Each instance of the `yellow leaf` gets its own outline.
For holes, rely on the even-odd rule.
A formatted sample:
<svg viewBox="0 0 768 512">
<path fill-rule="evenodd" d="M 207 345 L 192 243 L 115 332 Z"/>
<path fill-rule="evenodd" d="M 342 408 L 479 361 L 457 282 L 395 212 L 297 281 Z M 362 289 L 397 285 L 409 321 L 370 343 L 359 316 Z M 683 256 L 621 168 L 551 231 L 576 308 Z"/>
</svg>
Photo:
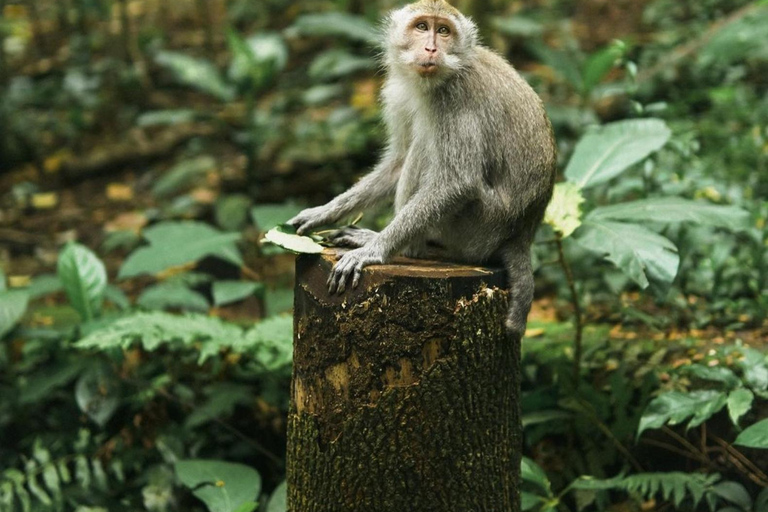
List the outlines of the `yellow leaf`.
<svg viewBox="0 0 768 512">
<path fill-rule="evenodd" d="M 530 328 L 532 329 L 527 329 L 525 333 L 525 338 L 529 338 L 539 337 L 545 334 L 545 329 L 541 328 Z"/>
<path fill-rule="evenodd" d="M 15 276 L 8 276 L 8 283 L 11 288 L 20 288 L 25 287 L 29 285 L 31 281 L 31 276 L 27 275 L 19 275 Z"/>
<path fill-rule="evenodd" d="M 66 160 L 70 159 L 71 153 L 69 150 L 64 149 L 57 152 L 45 159 L 43 163 L 43 167 L 45 172 L 49 174 L 53 174 L 58 173 L 61 169 Z"/>
<path fill-rule="evenodd" d="M 117 202 L 127 202 L 133 200 L 134 196 L 133 190 L 130 186 L 118 183 L 112 183 L 107 186 L 107 196 L 109 200 Z"/>
<path fill-rule="evenodd" d="M 34 208 L 39 210 L 46 209 L 51 209 L 55 207 L 58 203 L 58 197 L 56 193 L 39 193 L 33 195 L 31 203 Z"/>
<path fill-rule="evenodd" d="M 563 238 L 570 236 L 581 224 L 581 212 L 580 205 L 584 202 L 584 198 L 579 187 L 573 183 L 565 182 L 556 185 L 554 191 L 552 199 L 546 211 L 544 221 L 563 236 Z"/>
</svg>

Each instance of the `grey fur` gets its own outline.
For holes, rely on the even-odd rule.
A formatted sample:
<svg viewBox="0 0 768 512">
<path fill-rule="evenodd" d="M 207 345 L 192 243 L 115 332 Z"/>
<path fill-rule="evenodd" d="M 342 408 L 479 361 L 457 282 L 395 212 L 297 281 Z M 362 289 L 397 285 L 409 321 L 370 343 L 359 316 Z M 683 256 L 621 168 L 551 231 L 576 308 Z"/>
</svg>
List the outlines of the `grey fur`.
<svg viewBox="0 0 768 512">
<path fill-rule="evenodd" d="M 394 12 L 389 19 L 390 42 L 385 58 L 388 76 L 383 89 L 384 116 L 390 139 L 380 163 L 357 184 L 324 206 L 305 210 L 290 221 L 300 234 L 394 198 L 396 216 L 380 234 L 365 230 L 341 231 L 336 236 L 341 244 L 356 247 L 342 256 L 329 277 L 329 291 L 343 293 L 349 277 L 357 287 L 364 266 L 383 263 L 399 252 L 412 257 L 437 257 L 457 262 L 479 264 L 502 261 L 509 271 L 511 306 L 506 326 L 517 335 L 523 335 L 533 295 L 530 247 L 552 193 L 556 166 L 556 152 L 551 126 L 539 97 L 510 64 L 497 54 L 477 44 L 475 37 L 459 37 L 446 72 L 426 77 L 416 74 L 401 53 L 410 51 L 404 28 L 412 17 L 423 14 L 411 6 Z M 458 14 L 456 26 L 465 26 L 472 21 Z"/>
</svg>

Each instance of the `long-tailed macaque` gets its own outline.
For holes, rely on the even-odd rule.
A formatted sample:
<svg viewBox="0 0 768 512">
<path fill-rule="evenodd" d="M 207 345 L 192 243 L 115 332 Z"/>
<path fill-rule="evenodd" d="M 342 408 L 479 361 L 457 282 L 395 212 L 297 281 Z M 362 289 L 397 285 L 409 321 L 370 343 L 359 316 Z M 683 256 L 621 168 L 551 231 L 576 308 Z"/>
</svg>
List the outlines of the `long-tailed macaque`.
<svg viewBox="0 0 768 512">
<path fill-rule="evenodd" d="M 332 238 L 340 245 L 356 248 L 344 254 L 334 267 L 328 282 L 330 293 L 344 293 L 348 279 L 357 287 L 364 266 L 383 263 L 396 254 L 478 264 L 497 261 L 504 263 L 509 272 L 511 305 L 506 325 L 514 334 L 523 335 L 534 291 L 530 247 L 552 193 L 556 169 L 556 150 L 551 127 L 540 98 L 508 62 L 478 42 L 477 26 L 444 0 L 423 0 L 392 12 L 387 19 L 384 61 L 387 75 L 383 90 L 383 112 L 390 139 L 379 164 L 354 186 L 323 206 L 306 209 L 289 221 L 301 235 L 317 227 L 334 223 L 351 214 L 394 198 L 395 217 L 381 233 L 352 227 L 337 230 Z"/>
</svg>

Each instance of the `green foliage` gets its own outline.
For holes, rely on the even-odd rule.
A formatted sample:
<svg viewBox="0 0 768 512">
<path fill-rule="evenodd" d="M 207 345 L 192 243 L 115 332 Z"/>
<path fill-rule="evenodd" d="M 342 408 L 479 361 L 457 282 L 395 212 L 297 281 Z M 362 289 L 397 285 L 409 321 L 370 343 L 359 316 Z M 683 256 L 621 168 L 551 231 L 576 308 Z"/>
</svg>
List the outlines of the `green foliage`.
<svg viewBox="0 0 768 512">
<path fill-rule="evenodd" d="M 223 233 L 205 223 L 187 221 L 183 222 L 169 222 L 161 223 L 144 230 L 143 236 L 150 244 L 134 251 L 125 261 L 119 272 L 119 277 L 124 278 L 134 277 L 143 274 L 156 274 L 170 268 L 195 262 L 207 256 L 215 256 L 238 266 L 242 265 L 242 258 L 235 244 L 240 237 L 240 233 Z"/>
<path fill-rule="evenodd" d="M 317 56 L 310 66 L 309 71 L 309 76 L 315 80 L 320 81 L 329 81 L 350 75 L 362 71 L 370 70 L 376 67 L 376 63 L 370 58 L 357 56 L 345 50 L 339 49 L 333 49 L 325 52 Z"/>
<path fill-rule="evenodd" d="M 17 325 L 16 324 L 20 321 L 27 309 L 29 294 L 25 291 L 10 291 L 4 290 L 0 292 L 0 340 Z"/>
<path fill-rule="evenodd" d="M 210 306 L 208 301 L 205 296 L 191 289 L 182 283 L 174 282 L 167 282 L 151 286 L 146 288 L 139 297 L 137 301 L 137 305 L 143 308 L 151 310 L 159 310 L 176 309 L 184 311 L 189 311 L 206 312 Z"/>
<path fill-rule="evenodd" d="M 747 211 L 737 207 L 729 206 L 721 206 L 683 199 L 678 197 L 660 197 L 628 202 L 596 208 L 590 212 L 587 218 L 591 220 L 602 220 L 648 222 L 669 223 L 688 222 L 729 229 L 736 231 L 746 229 L 749 215 Z"/>
<path fill-rule="evenodd" d="M 233 55 L 227 76 L 235 83 L 239 84 L 241 89 L 248 91 L 257 91 L 263 88 L 281 71 L 285 68 L 288 60 L 288 50 L 281 36 L 274 33 L 263 33 L 244 39 L 231 29 L 227 34 L 228 42 Z"/>
<path fill-rule="evenodd" d="M 178 461 L 175 465 L 176 475 L 184 486 L 190 489 L 195 496 L 206 504 L 210 512 L 239 512 L 256 510 L 257 505 L 256 500 L 259 495 L 261 487 L 261 477 L 255 470 L 247 466 L 220 461 L 195 459 Z"/>
<path fill-rule="evenodd" d="M 59 256 L 57 270 L 58 276 L 71 304 L 78 312 L 85 321 L 91 321 L 100 313 L 107 284 L 106 270 L 103 264 L 95 254 L 87 248 L 79 244 L 69 243 Z"/>
<path fill-rule="evenodd" d="M 265 512 L 287 512 L 287 482 L 285 480 L 276 487 L 270 499 Z"/>
<path fill-rule="evenodd" d="M 227 195 L 217 201 L 215 209 L 215 217 L 217 225 L 226 231 L 238 231 L 244 227 L 249 217 L 249 211 L 252 205 L 252 199 L 245 195 L 235 194 Z"/>
<path fill-rule="evenodd" d="M 216 162 L 211 156 L 202 156 L 190 160 L 182 161 L 170 169 L 159 179 L 153 184 L 152 193 L 158 197 L 166 197 L 175 194 L 191 185 L 202 176 L 203 176 L 209 171 L 215 168 Z"/>
<path fill-rule="evenodd" d="M 223 101 L 232 101 L 235 96 L 233 88 L 225 82 L 218 70 L 212 63 L 206 60 L 192 57 L 182 53 L 166 51 L 161 51 L 155 57 L 156 62 L 170 71 L 178 82 Z"/>
<path fill-rule="evenodd" d="M 763 419 L 742 431 L 734 442 L 734 444 L 751 448 L 757 448 L 768 449 L 768 419 Z"/>
<path fill-rule="evenodd" d="M 240 281 L 218 281 L 213 283 L 212 293 L 215 306 L 222 306 L 243 300 L 248 297 L 252 296 L 259 291 L 263 291 L 264 287 L 261 283 L 246 282 Z"/>
<path fill-rule="evenodd" d="M 262 232 L 266 232 L 273 228 L 283 224 L 301 211 L 304 207 L 290 203 L 285 204 L 265 204 L 254 207 L 251 211 L 251 216 L 255 224 Z"/>
<path fill-rule="evenodd" d="M 666 144 L 672 133 L 663 121 L 656 119 L 642 119 L 616 122 L 590 132 L 579 141 L 565 171 L 566 179 L 582 188 L 589 188 L 611 180 L 633 165 L 643 160 Z"/>
<path fill-rule="evenodd" d="M 299 16 L 289 30 L 294 34 L 302 36 L 327 37 L 341 37 L 353 41 L 366 43 L 372 45 L 378 45 L 380 40 L 378 32 L 368 21 L 361 17 L 339 12 L 327 12 L 325 13 L 310 14 Z"/>
</svg>

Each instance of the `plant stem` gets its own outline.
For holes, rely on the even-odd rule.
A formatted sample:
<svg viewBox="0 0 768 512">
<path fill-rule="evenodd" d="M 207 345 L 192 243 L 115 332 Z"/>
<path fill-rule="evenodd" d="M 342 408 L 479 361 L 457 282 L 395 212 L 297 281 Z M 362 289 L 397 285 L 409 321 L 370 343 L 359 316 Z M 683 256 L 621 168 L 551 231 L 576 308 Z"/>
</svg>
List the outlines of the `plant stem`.
<svg viewBox="0 0 768 512">
<path fill-rule="evenodd" d="M 582 343 L 583 337 L 583 314 L 573 275 L 572 270 L 565 256 L 562 236 L 558 234 L 556 240 L 559 262 L 564 272 L 566 279 L 572 298 L 572 303 L 574 307 L 574 322 L 576 331 L 574 342 L 574 377 L 578 379 L 581 364 L 583 349 Z"/>
</svg>

